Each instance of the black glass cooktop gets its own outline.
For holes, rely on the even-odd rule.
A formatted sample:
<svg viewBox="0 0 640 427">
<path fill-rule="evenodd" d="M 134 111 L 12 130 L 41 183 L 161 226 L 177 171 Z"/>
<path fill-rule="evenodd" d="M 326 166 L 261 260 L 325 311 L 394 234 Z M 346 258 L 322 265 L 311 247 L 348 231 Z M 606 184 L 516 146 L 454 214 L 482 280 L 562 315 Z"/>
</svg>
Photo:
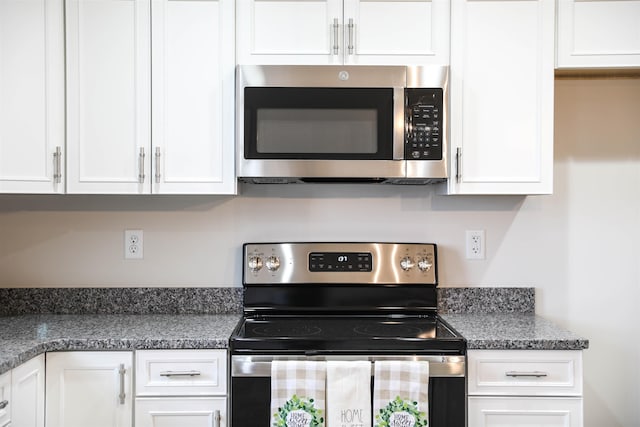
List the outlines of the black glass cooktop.
<svg viewBox="0 0 640 427">
<path fill-rule="evenodd" d="M 355 353 L 396 353 L 400 352 L 464 354 L 465 341 L 457 332 L 436 315 L 426 316 L 264 316 L 248 317 L 242 320 L 230 340 L 231 350 L 237 353 L 243 353 L 271 351 L 282 353 L 299 353 L 303 354 L 344 352 Z"/>
</svg>

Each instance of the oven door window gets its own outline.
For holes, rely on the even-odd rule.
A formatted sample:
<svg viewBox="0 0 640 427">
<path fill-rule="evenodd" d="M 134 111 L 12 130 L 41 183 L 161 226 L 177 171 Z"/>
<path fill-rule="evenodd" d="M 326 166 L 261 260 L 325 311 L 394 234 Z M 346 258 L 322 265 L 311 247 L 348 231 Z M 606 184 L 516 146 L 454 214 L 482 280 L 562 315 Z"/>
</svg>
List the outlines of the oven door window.
<svg viewBox="0 0 640 427">
<path fill-rule="evenodd" d="M 393 149 L 393 88 L 267 88 L 247 87 L 245 91 L 245 158 L 281 159 L 392 159 Z"/>
</svg>

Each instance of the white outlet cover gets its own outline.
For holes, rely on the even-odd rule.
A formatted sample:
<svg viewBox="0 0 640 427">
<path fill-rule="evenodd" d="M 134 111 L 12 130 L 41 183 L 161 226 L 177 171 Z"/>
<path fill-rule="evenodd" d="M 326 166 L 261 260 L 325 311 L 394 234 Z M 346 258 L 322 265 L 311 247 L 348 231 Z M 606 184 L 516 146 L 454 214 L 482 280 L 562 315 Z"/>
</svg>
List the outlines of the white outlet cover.
<svg viewBox="0 0 640 427">
<path fill-rule="evenodd" d="M 143 230 L 125 230 L 124 235 L 124 259 L 143 259 L 144 255 L 143 246 Z"/>
<path fill-rule="evenodd" d="M 465 242 L 466 246 L 466 259 L 471 260 L 480 260 L 485 259 L 485 230 L 466 230 L 466 238 Z"/>
</svg>

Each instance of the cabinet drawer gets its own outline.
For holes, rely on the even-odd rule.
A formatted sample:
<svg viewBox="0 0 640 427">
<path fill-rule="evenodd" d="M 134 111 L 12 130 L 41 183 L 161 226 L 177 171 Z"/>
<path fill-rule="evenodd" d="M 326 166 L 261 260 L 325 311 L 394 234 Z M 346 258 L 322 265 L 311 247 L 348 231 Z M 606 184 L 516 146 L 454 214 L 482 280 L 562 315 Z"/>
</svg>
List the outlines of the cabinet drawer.
<svg viewBox="0 0 640 427">
<path fill-rule="evenodd" d="M 136 352 L 136 396 L 195 396 L 223 394 L 227 394 L 227 376 L 226 372 L 227 356 L 225 350 L 148 350 Z"/>
<path fill-rule="evenodd" d="M 468 408 L 468 427 L 477 427 L 520 426 L 571 427 L 583 427 L 583 403 L 581 398 L 565 397 L 470 397 Z"/>
<path fill-rule="evenodd" d="M 161 426 L 168 427 L 228 427 L 226 410 L 227 402 L 225 397 L 158 397 L 154 398 L 136 398 L 135 427 L 157 427 Z"/>
<path fill-rule="evenodd" d="M 582 351 L 568 351 L 526 350 L 492 351 L 476 350 L 468 352 L 468 394 L 473 395 L 535 395 L 558 396 L 582 396 Z"/>
</svg>

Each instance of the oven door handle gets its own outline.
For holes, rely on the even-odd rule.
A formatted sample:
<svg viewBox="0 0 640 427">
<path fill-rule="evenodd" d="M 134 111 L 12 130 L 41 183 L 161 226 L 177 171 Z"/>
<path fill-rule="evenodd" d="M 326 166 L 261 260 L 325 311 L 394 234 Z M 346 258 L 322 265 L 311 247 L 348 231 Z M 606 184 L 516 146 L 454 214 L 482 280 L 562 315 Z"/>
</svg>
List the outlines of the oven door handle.
<svg viewBox="0 0 640 427">
<path fill-rule="evenodd" d="M 277 358 L 279 357 L 261 355 L 253 356 L 245 356 L 233 355 L 231 359 L 231 377 L 271 377 L 271 362 L 275 360 L 305 360 L 324 361 L 328 360 L 349 361 L 361 361 L 363 360 L 371 362 L 371 375 L 374 376 L 374 364 L 376 360 L 394 360 L 429 361 L 429 377 L 465 377 L 466 371 L 466 363 L 465 356 L 400 356 L 396 357 L 390 356 L 319 356 L 296 356 Z"/>
</svg>

